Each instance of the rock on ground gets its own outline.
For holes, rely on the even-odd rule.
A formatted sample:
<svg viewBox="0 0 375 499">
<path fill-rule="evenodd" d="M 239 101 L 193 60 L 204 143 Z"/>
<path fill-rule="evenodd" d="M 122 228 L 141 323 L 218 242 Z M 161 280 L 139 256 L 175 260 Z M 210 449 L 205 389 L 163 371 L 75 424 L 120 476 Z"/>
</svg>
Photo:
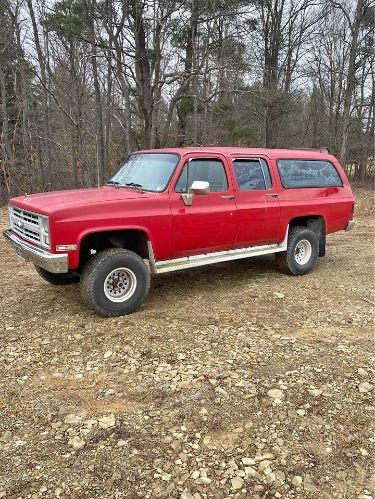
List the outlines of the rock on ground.
<svg viewBox="0 0 375 499">
<path fill-rule="evenodd" d="M 54 287 L 40 279 L 31 266 L 19 260 L 12 249 L 0 238 L 1 266 L 0 283 L 0 498 L 114 498 L 236 499 L 273 497 L 281 499 L 375 498 L 373 475 L 374 438 L 371 432 L 374 414 L 373 324 L 373 277 L 370 271 L 374 257 L 372 234 L 374 226 L 372 191 L 358 190 L 355 218 L 360 222 L 353 232 L 333 234 L 327 237 L 327 254 L 308 277 L 291 277 L 276 272 L 273 256 L 231 262 L 157 276 L 152 281 L 149 297 L 136 314 L 107 320 L 96 316 L 81 303 L 78 285 Z M 8 226 L 6 210 L 0 210 L 0 228 Z"/>
</svg>

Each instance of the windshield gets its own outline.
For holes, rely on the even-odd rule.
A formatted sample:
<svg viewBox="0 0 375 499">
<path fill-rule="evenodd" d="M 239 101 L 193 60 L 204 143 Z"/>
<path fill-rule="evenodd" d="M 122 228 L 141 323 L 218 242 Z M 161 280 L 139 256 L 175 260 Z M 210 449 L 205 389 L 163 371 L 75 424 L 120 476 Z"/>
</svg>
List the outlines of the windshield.
<svg viewBox="0 0 375 499">
<path fill-rule="evenodd" d="M 166 187 L 179 160 L 178 154 L 170 153 L 139 153 L 130 155 L 120 168 L 108 182 L 108 184 L 112 184 L 119 187 L 126 187 L 149 191 L 159 192 L 163 191 Z"/>
</svg>

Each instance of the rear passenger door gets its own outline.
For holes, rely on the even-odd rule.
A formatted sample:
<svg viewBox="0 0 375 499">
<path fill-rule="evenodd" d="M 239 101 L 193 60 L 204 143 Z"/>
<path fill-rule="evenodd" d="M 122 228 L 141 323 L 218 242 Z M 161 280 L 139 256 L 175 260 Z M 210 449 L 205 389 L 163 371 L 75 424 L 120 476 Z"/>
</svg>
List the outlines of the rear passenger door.
<svg viewBox="0 0 375 499">
<path fill-rule="evenodd" d="M 235 197 L 237 209 L 238 225 L 236 243 L 237 248 L 275 243 L 282 241 L 285 235 L 281 234 L 280 219 L 280 209 L 277 190 L 272 170 L 272 166 L 267 158 L 257 157 L 232 157 L 232 163 L 234 172 L 235 180 L 237 184 Z"/>
</svg>

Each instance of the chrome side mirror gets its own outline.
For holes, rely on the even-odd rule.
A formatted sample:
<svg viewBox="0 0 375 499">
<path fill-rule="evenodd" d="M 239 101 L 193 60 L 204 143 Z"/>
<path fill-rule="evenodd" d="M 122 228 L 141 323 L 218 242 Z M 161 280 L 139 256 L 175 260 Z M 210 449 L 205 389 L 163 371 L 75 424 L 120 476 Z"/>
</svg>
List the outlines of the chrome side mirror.
<svg viewBox="0 0 375 499">
<path fill-rule="evenodd" d="M 192 205 L 193 197 L 194 194 L 199 195 L 205 195 L 209 193 L 210 191 L 210 186 L 209 182 L 205 181 L 194 181 L 191 186 L 188 193 L 185 193 L 181 194 L 182 199 L 185 205 L 186 206 L 190 206 Z"/>
<path fill-rule="evenodd" d="M 192 183 L 191 188 L 191 192 L 194 194 L 201 195 L 205 195 L 209 193 L 210 191 L 210 186 L 209 182 L 205 181 L 199 181 L 197 180 Z"/>
</svg>

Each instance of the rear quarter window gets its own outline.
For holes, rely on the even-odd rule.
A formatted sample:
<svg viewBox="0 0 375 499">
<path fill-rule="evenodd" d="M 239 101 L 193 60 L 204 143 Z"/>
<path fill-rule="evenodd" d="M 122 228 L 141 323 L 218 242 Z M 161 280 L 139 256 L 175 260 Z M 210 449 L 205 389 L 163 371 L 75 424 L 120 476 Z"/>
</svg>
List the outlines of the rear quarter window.
<svg viewBox="0 0 375 499">
<path fill-rule="evenodd" d="M 342 186 L 343 184 L 339 174 L 333 164 L 328 161 L 316 160 L 284 159 L 279 159 L 277 162 L 279 172 L 282 184 L 285 188 L 314 187 L 333 187 Z"/>
</svg>

